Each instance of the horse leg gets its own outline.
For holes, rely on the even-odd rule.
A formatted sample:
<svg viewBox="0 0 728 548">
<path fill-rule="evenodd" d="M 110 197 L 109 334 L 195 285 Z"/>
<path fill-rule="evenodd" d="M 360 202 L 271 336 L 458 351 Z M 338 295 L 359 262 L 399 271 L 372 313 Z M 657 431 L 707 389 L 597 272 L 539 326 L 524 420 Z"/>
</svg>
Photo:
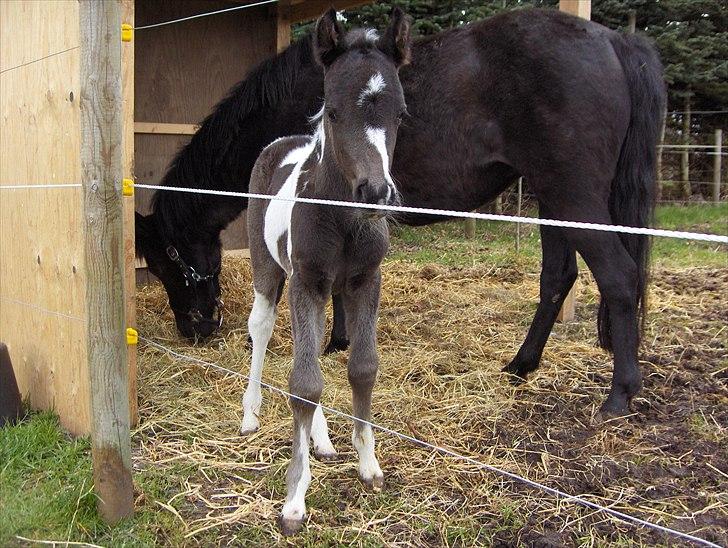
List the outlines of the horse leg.
<svg viewBox="0 0 728 548">
<path fill-rule="evenodd" d="M 637 359 L 639 337 L 638 314 L 638 266 L 625 248 L 617 234 L 613 233 L 575 229 L 565 229 L 568 239 L 584 259 L 594 276 L 601 294 L 610 312 L 611 344 L 614 357 L 614 367 L 611 388 L 608 396 L 601 409 L 602 413 L 608 416 L 622 416 L 629 413 L 628 405 L 631 399 L 642 388 L 642 378 Z M 602 215 L 593 222 L 604 222 L 608 216 Z"/>
<path fill-rule="evenodd" d="M 342 294 L 332 294 L 333 308 L 333 325 L 330 340 L 323 353 L 326 354 L 348 349 L 349 345 L 349 339 L 347 338 L 345 310 L 344 310 Z"/>
<path fill-rule="evenodd" d="M 528 373 L 538 369 L 544 348 L 562 305 L 577 277 L 576 252 L 566 239 L 560 228 L 540 225 L 542 252 L 542 269 L 540 279 L 540 300 L 534 317 L 526 337 L 515 357 L 502 371 L 515 375 L 517 381 L 525 379 Z M 542 218 L 547 216 L 545 209 L 542 205 L 540 211 Z"/>
<path fill-rule="evenodd" d="M 242 399 L 243 415 L 240 431 L 243 436 L 259 430 L 259 414 L 262 401 L 261 387 L 260 383 L 267 346 L 273 331 L 276 317 L 276 309 L 284 279 L 284 275 L 282 270 L 271 268 L 271 272 L 266 272 L 264 276 L 259 276 L 260 280 L 256 280 L 253 306 L 248 321 L 248 329 L 252 347 L 252 353 L 251 366 L 247 388 Z"/>
<path fill-rule="evenodd" d="M 281 517 L 281 527 L 284 535 L 294 534 L 300 530 L 306 515 L 305 495 L 311 480 L 309 460 L 309 438 L 311 434 L 313 418 L 323 389 L 323 379 L 318 360 L 325 327 L 325 300 L 328 296 L 328 292 L 321 294 L 308 288 L 300 279 L 297 272 L 291 278 L 289 293 L 294 343 L 294 364 L 289 380 L 289 390 L 291 394 L 291 405 L 293 413 L 293 441 L 292 456 L 287 472 L 287 495 Z"/>
<path fill-rule="evenodd" d="M 347 321 L 347 331 L 351 337 L 351 349 L 348 362 L 348 375 L 353 397 L 353 413 L 355 417 L 364 421 L 371 421 L 371 399 L 378 368 L 378 359 L 376 349 L 376 326 L 381 280 L 381 273 L 377 271 L 354 290 L 345 294 L 344 299 Z M 384 486 L 383 474 L 375 455 L 373 430 L 369 424 L 356 420 L 353 429 L 352 442 L 359 456 L 359 474 L 362 481 L 374 491 L 379 491 Z"/>
</svg>

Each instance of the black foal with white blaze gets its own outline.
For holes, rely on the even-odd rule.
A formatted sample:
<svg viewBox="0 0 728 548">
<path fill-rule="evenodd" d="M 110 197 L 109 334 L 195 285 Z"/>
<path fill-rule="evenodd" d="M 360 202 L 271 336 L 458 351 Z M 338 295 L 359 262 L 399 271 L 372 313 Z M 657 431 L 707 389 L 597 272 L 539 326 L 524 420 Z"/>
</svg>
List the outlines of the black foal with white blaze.
<svg viewBox="0 0 728 548">
<path fill-rule="evenodd" d="M 320 407 L 297 400 L 295 396 L 318 404 L 324 384 L 318 361 L 324 336 L 325 306 L 332 292 L 341 295 L 345 307 L 351 346 L 347 372 L 353 394 L 353 415 L 363 420 L 370 420 L 371 397 L 378 367 L 375 333 L 381 283 L 380 264 L 390 243 L 385 216 L 370 209 L 345 208 L 274 200 L 251 200 L 248 213 L 248 226 L 255 295 L 248 325 L 253 344 L 250 380 L 243 399 L 244 415 L 240 429 L 244 435 L 257 429 L 261 399 L 260 374 L 286 276 L 290 278 L 289 292 L 294 342 L 294 363 L 289 382 L 294 421 L 292 459 L 287 472 L 287 496 L 281 519 L 284 533 L 291 534 L 300 528 L 305 516 L 305 494 L 311 479 L 309 464 L 309 436 L 318 455 L 326 458 L 335 454 Z M 264 149 L 252 170 L 250 192 L 289 198 L 296 196 L 386 205 L 397 203 L 398 194 L 389 171 L 399 123 L 405 111 L 405 102 L 397 71 L 409 56 L 409 21 L 400 10 L 394 10 L 389 28 L 380 39 L 374 30 L 356 30 L 345 33 L 332 9 L 318 21 L 313 42 L 314 54 L 324 68 L 324 107 L 313 121 L 317 128 L 312 136 L 295 136 L 278 139 Z M 359 456 L 359 475 L 373 490 L 383 487 L 383 475 L 375 456 L 372 427 L 356 420 L 352 439 Z"/>
</svg>

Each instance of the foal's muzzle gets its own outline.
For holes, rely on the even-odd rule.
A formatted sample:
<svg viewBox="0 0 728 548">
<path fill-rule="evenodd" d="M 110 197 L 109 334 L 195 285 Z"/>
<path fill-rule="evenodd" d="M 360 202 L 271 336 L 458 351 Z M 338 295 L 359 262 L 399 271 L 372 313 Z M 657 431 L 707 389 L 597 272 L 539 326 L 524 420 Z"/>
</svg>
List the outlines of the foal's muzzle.
<svg viewBox="0 0 728 548">
<path fill-rule="evenodd" d="M 398 205 L 398 193 L 394 185 L 386 181 L 377 183 L 367 179 L 360 179 L 357 183 L 354 193 L 354 200 L 359 203 L 382 205 Z M 381 218 L 386 212 L 372 209 L 366 209 L 363 216 Z"/>
</svg>

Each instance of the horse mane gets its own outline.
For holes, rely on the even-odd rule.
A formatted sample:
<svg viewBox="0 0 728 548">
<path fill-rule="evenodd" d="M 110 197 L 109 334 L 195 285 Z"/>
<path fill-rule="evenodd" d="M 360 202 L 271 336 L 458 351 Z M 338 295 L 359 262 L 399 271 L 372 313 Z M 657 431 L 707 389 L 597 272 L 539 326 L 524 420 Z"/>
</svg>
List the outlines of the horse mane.
<svg viewBox="0 0 728 548">
<path fill-rule="evenodd" d="M 292 96 L 294 86 L 301 70 L 314 64 L 310 34 L 294 43 L 281 53 L 262 62 L 250 71 L 245 78 L 234 86 L 225 98 L 218 103 L 204 120 L 188 144 L 182 147 L 170 163 L 167 171 L 160 184 L 166 186 L 212 189 L 240 190 L 241 181 L 228 181 L 222 174 L 230 171 L 228 153 L 238 137 L 246 128 L 246 120 L 256 113 L 274 108 Z M 191 229 L 196 232 L 207 229 L 214 236 L 236 217 L 239 211 L 230 211 L 230 206 L 216 196 L 164 191 L 156 191 L 152 204 L 152 211 L 158 227 L 166 240 L 178 239 Z M 221 207 L 210 208 L 209 204 L 214 199 Z"/>
</svg>

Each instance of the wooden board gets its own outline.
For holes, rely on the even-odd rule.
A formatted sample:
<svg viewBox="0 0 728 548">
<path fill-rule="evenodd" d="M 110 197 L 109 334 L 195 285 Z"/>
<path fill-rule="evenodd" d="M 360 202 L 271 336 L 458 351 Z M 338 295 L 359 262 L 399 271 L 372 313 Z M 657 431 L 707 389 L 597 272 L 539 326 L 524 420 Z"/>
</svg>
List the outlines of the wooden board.
<svg viewBox="0 0 728 548">
<path fill-rule="evenodd" d="M 54 409 L 59 415 L 63 426 L 75 434 L 87 433 L 89 426 L 89 395 L 86 362 L 85 290 L 81 188 L 64 189 L 0 190 L 0 339 L 8 344 L 21 392 L 35 408 Z M 56 183 L 80 183 L 80 151 L 78 5 L 76 1 L 0 2 L 0 54 L 3 68 L 0 74 L 0 134 L 0 185 Z M 68 51 L 42 59 L 45 55 L 64 50 Z"/>
<path fill-rule="evenodd" d="M 146 134 L 158 134 L 181 135 L 193 135 L 197 130 L 199 126 L 192 124 L 155 123 L 143 122 L 135 122 L 133 126 L 133 130 L 135 133 Z"/>
<path fill-rule="evenodd" d="M 123 113 L 122 129 L 123 149 L 122 169 L 124 178 L 134 179 L 134 121 L 133 117 L 134 109 L 134 39 L 129 42 L 122 42 L 122 91 Z M 123 220 L 125 288 L 125 304 L 126 326 L 136 328 L 136 285 L 135 262 L 135 227 L 134 222 L 135 202 L 133 197 L 123 197 Z M 127 354 L 129 377 L 129 396 L 130 418 L 131 425 L 136 425 L 138 421 L 137 376 L 137 357 L 136 346 L 129 346 Z M 121 16 L 122 22 L 134 26 L 134 0 L 121 0 Z"/>
<path fill-rule="evenodd" d="M 269 5 L 229 13 L 134 33 L 137 59 L 144 59 L 143 63 L 137 62 L 135 68 L 135 119 L 144 133 L 137 132 L 135 142 L 136 179 L 140 182 L 159 184 L 171 160 L 180 148 L 189 141 L 189 131 L 147 132 L 155 125 L 158 130 L 190 128 L 202 121 L 235 83 L 243 79 L 248 71 L 258 63 L 274 54 L 277 48 L 277 17 L 270 14 Z M 227 7 L 235 3 L 213 0 L 186 0 L 177 2 L 140 2 L 136 8 L 136 23 L 142 25 Z M 247 235 L 244 213 L 221 234 L 225 248 L 247 248 Z M 139 190 L 136 199 L 137 212 L 149 213 L 152 192 Z"/>
</svg>

